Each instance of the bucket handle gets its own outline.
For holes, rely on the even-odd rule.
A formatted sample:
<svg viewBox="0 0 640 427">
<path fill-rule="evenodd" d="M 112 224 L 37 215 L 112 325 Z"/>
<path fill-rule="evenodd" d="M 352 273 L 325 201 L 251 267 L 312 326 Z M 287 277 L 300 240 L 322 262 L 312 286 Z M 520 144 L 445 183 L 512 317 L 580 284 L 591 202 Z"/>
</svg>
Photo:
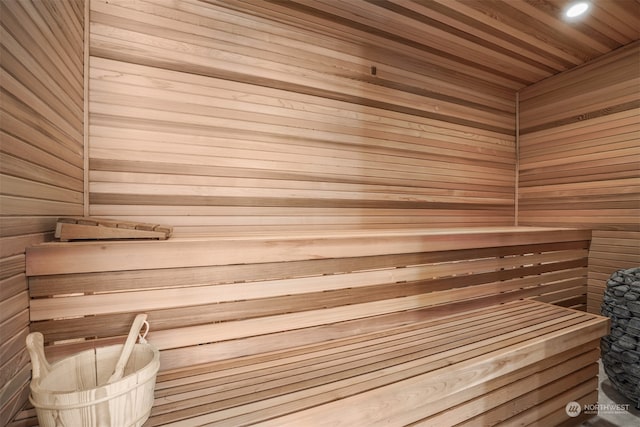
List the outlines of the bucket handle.
<svg viewBox="0 0 640 427">
<path fill-rule="evenodd" d="M 124 345 L 120 356 L 116 364 L 115 370 L 107 382 L 107 385 L 119 380 L 122 376 L 127 362 L 132 352 L 140 331 L 146 322 L 147 314 L 138 314 L 135 318 L 130 330 L 126 341 Z M 148 325 L 147 330 L 148 332 Z"/>
<path fill-rule="evenodd" d="M 44 338 L 42 333 L 38 332 L 31 332 L 26 339 L 26 345 L 31 359 L 32 369 L 32 379 L 35 380 L 48 375 L 51 370 L 51 366 L 46 359 L 44 352 Z"/>
</svg>

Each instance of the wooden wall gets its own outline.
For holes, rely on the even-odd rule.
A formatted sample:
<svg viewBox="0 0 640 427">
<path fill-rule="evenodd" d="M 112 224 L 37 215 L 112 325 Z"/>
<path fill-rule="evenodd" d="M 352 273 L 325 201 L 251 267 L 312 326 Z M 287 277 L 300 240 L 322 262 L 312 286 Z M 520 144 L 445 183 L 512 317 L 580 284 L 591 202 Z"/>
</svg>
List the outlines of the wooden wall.
<svg viewBox="0 0 640 427">
<path fill-rule="evenodd" d="M 588 311 L 594 313 L 600 313 L 606 282 L 612 273 L 620 269 L 625 269 L 640 266 L 640 232 L 624 231 L 595 230 L 593 233 L 592 242 L 589 254 L 588 291 Z"/>
<path fill-rule="evenodd" d="M 24 342 L 29 329 L 29 301 L 25 268 L 25 247 L 31 244 L 49 240 L 57 217 L 61 215 L 83 215 L 83 165 L 83 36 L 84 6 L 81 0 L 60 2 L 22 1 L 0 1 L 0 8 L 2 61 L 1 82 L 0 207 L 0 425 L 5 425 L 27 400 L 30 365 Z"/>
<path fill-rule="evenodd" d="M 90 211 L 91 215 L 174 225 L 175 234 L 226 231 L 390 228 L 514 224 L 514 89 L 468 72 L 448 69 L 442 63 L 427 63 L 408 47 L 380 41 L 363 34 L 344 32 L 336 22 L 263 19 L 258 8 L 278 8 L 277 2 L 250 3 L 251 7 L 232 9 L 233 2 L 158 1 L 144 2 L 92 0 L 91 5 L 90 66 Z"/>
<path fill-rule="evenodd" d="M 589 277 L 589 311 L 599 312 L 606 277 L 617 269 L 640 264 L 640 129 L 638 117 L 640 111 L 640 42 L 635 42 L 577 69 L 555 76 L 523 90 L 520 96 L 519 225 L 569 226 L 594 228 Z"/>
</svg>

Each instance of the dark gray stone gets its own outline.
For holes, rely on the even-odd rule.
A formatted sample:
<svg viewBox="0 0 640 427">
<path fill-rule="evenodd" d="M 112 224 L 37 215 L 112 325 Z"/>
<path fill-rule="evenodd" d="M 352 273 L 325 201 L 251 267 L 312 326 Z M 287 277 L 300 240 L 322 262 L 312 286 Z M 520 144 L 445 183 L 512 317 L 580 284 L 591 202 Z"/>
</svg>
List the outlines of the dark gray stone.
<svg viewBox="0 0 640 427">
<path fill-rule="evenodd" d="M 625 334 L 625 330 L 621 328 L 617 327 L 611 328 L 610 335 L 615 338 L 619 338 L 623 336 Z"/>
<path fill-rule="evenodd" d="M 636 301 L 629 301 L 627 304 L 628 310 L 632 312 L 640 315 L 640 302 Z"/>
<path fill-rule="evenodd" d="M 613 309 L 613 313 L 617 316 L 623 318 L 630 318 L 631 316 L 631 312 L 630 310 L 619 307 L 614 307 Z"/>
<path fill-rule="evenodd" d="M 619 360 L 621 356 L 620 356 L 626 349 L 626 348 L 619 345 L 617 341 L 611 344 L 611 351 L 610 356 L 615 359 Z"/>
<path fill-rule="evenodd" d="M 628 378 L 627 380 L 633 384 L 637 384 L 637 382 L 640 378 L 640 365 L 636 364 L 626 364 L 622 365 L 624 371 L 635 378 Z"/>
<path fill-rule="evenodd" d="M 637 364 L 640 359 L 640 354 L 639 354 L 634 351 L 626 351 L 622 353 L 622 355 L 621 359 L 624 363 L 631 364 Z"/>
<path fill-rule="evenodd" d="M 617 344 L 625 349 L 634 350 L 637 344 L 637 340 L 633 337 L 627 334 L 625 334 L 618 339 Z"/>
<path fill-rule="evenodd" d="M 604 294 L 601 312 L 611 319 L 611 333 L 601 341 L 601 352 L 604 369 L 614 387 L 621 393 L 635 402 L 640 402 L 640 266 L 629 269 L 616 271 L 609 279 Z"/>
</svg>

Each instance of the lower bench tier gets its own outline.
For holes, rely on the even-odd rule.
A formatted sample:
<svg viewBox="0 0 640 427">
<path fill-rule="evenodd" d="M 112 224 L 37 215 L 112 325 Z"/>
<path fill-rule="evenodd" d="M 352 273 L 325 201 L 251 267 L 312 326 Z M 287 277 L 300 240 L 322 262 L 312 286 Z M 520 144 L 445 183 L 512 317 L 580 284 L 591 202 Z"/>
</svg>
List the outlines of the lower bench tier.
<svg viewBox="0 0 640 427">
<path fill-rule="evenodd" d="M 155 403 L 147 426 L 169 425 L 178 426 L 210 425 L 215 426 L 331 426 L 418 425 L 422 426 L 557 425 L 579 421 L 568 415 L 565 406 L 574 400 L 582 406 L 597 403 L 598 339 L 608 333 L 608 319 L 535 301 L 517 301 L 473 311 L 322 343 L 164 372 L 158 378 Z"/>
</svg>

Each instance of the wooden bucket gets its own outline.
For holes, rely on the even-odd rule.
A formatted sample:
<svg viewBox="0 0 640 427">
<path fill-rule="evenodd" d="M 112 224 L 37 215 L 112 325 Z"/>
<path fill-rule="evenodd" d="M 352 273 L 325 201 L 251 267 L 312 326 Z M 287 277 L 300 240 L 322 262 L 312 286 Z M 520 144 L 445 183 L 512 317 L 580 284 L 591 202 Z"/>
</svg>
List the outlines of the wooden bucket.
<svg viewBox="0 0 640 427">
<path fill-rule="evenodd" d="M 125 346 L 116 345 L 88 350 L 49 365 L 44 355 L 43 338 L 41 333 L 35 332 L 27 336 L 27 345 L 32 361 L 32 374 L 30 402 L 35 407 L 40 427 L 61 427 L 65 426 L 110 427 L 142 426 L 149 416 L 154 399 L 155 378 L 159 368 L 159 351 L 141 338 L 141 344 L 133 344 L 121 378 L 108 384 Z"/>
</svg>

